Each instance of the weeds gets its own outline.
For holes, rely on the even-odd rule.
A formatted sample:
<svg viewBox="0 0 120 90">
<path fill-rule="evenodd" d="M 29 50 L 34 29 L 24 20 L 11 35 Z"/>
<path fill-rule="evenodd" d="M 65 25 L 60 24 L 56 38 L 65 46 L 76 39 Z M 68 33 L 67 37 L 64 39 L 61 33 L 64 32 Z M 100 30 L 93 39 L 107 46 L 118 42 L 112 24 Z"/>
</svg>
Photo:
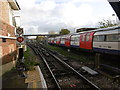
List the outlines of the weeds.
<svg viewBox="0 0 120 90">
<path fill-rule="evenodd" d="M 67 48 L 61 47 L 63 48 L 50 45 L 47 45 L 47 47 L 58 52 L 63 55 L 72 59 L 77 60 L 84 62 L 89 61 L 87 60 L 93 59 L 91 57 L 87 57 L 87 56 L 80 54 L 82 53 L 78 54 L 77 54 L 73 52 L 69 52 L 68 53 Z"/>
<path fill-rule="evenodd" d="M 36 60 L 36 57 L 30 52 L 30 48 L 27 47 L 27 51 L 25 52 L 24 53 L 24 59 L 25 59 L 24 63 L 26 67 L 27 70 L 32 70 L 33 68 L 32 67 L 36 65 L 39 65 L 39 63 L 33 60 Z"/>
</svg>

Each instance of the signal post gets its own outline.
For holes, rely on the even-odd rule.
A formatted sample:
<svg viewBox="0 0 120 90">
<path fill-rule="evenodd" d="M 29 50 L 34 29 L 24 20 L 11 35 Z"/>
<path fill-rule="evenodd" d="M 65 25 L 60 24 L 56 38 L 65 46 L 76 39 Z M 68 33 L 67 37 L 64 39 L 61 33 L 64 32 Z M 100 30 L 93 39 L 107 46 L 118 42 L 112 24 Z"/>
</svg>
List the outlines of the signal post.
<svg viewBox="0 0 120 90">
<path fill-rule="evenodd" d="M 16 35 L 17 39 L 16 43 L 18 48 L 18 60 L 21 59 L 23 59 L 23 55 L 24 49 L 23 48 L 25 44 L 24 38 L 23 35 L 23 28 L 18 27 L 16 30 Z"/>
<path fill-rule="evenodd" d="M 26 67 L 24 63 L 24 51 L 25 41 L 23 35 L 23 28 L 18 27 L 16 30 L 16 35 L 17 39 L 16 43 L 18 48 L 18 58 L 16 66 L 16 69 L 18 73 L 21 77 L 26 77 L 26 76 L 24 72 L 26 69 Z"/>
</svg>

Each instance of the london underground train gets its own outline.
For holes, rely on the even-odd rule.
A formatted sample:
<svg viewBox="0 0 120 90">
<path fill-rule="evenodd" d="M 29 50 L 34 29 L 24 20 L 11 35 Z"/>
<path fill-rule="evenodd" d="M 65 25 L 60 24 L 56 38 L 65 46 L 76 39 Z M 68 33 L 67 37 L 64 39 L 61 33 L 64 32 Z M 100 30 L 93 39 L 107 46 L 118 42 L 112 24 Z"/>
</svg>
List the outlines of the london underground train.
<svg viewBox="0 0 120 90">
<path fill-rule="evenodd" d="M 64 35 L 57 37 L 56 37 L 53 39 L 54 38 L 49 38 L 48 41 L 52 39 L 53 41 L 52 42 L 57 39 L 57 42 L 56 43 L 52 43 L 50 44 L 60 45 L 58 46 L 63 46 L 71 48 L 79 48 L 85 50 L 93 51 L 94 52 L 105 53 L 117 55 L 120 55 L 120 26 L 114 26 L 116 27 L 103 28 L 89 31 L 85 31 L 78 33 L 76 33 L 68 35 Z M 57 43 L 58 42 L 60 43 Z"/>
</svg>

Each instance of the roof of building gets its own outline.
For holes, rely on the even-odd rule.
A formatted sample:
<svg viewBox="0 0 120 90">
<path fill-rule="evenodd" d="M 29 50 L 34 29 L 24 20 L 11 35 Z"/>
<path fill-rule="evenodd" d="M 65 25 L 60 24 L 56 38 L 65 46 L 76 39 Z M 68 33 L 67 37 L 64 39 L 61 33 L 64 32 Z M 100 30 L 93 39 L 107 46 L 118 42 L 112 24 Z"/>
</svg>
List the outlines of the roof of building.
<svg viewBox="0 0 120 90">
<path fill-rule="evenodd" d="M 8 2 L 11 6 L 12 9 L 16 10 L 20 10 L 20 7 L 17 1 L 15 0 L 8 0 Z"/>
<path fill-rule="evenodd" d="M 76 30 L 76 32 L 80 32 L 85 31 L 94 30 L 98 28 L 80 28 Z"/>
</svg>

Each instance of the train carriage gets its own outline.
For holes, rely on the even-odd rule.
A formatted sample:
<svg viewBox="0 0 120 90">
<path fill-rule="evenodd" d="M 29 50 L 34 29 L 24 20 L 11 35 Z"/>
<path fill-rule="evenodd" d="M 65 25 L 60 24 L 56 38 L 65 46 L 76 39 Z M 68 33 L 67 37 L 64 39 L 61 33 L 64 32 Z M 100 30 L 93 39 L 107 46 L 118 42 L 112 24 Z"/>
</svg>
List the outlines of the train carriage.
<svg viewBox="0 0 120 90">
<path fill-rule="evenodd" d="M 80 48 L 80 34 L 76 35 L 72 35 L 71 37 L 70 46 L 74 48 Z"/>
<path fill-rule="evenodd" d="M 61 36 L 60 41 L 60 46 L 65 46 L 65 43 L 66 35 L 62 35 L 64 36 Z"/>
<path fill-rule="evenodd" d="M 114 30 L 103 31 L 97 32 L 94 34 L 93 45 L 93 50 L 97 52 L 106 53 L 118 55 L 120 55 L 120 45 L 119 47 L 120 43 L 120 29 L 112 29 Z"/>
</svg>

